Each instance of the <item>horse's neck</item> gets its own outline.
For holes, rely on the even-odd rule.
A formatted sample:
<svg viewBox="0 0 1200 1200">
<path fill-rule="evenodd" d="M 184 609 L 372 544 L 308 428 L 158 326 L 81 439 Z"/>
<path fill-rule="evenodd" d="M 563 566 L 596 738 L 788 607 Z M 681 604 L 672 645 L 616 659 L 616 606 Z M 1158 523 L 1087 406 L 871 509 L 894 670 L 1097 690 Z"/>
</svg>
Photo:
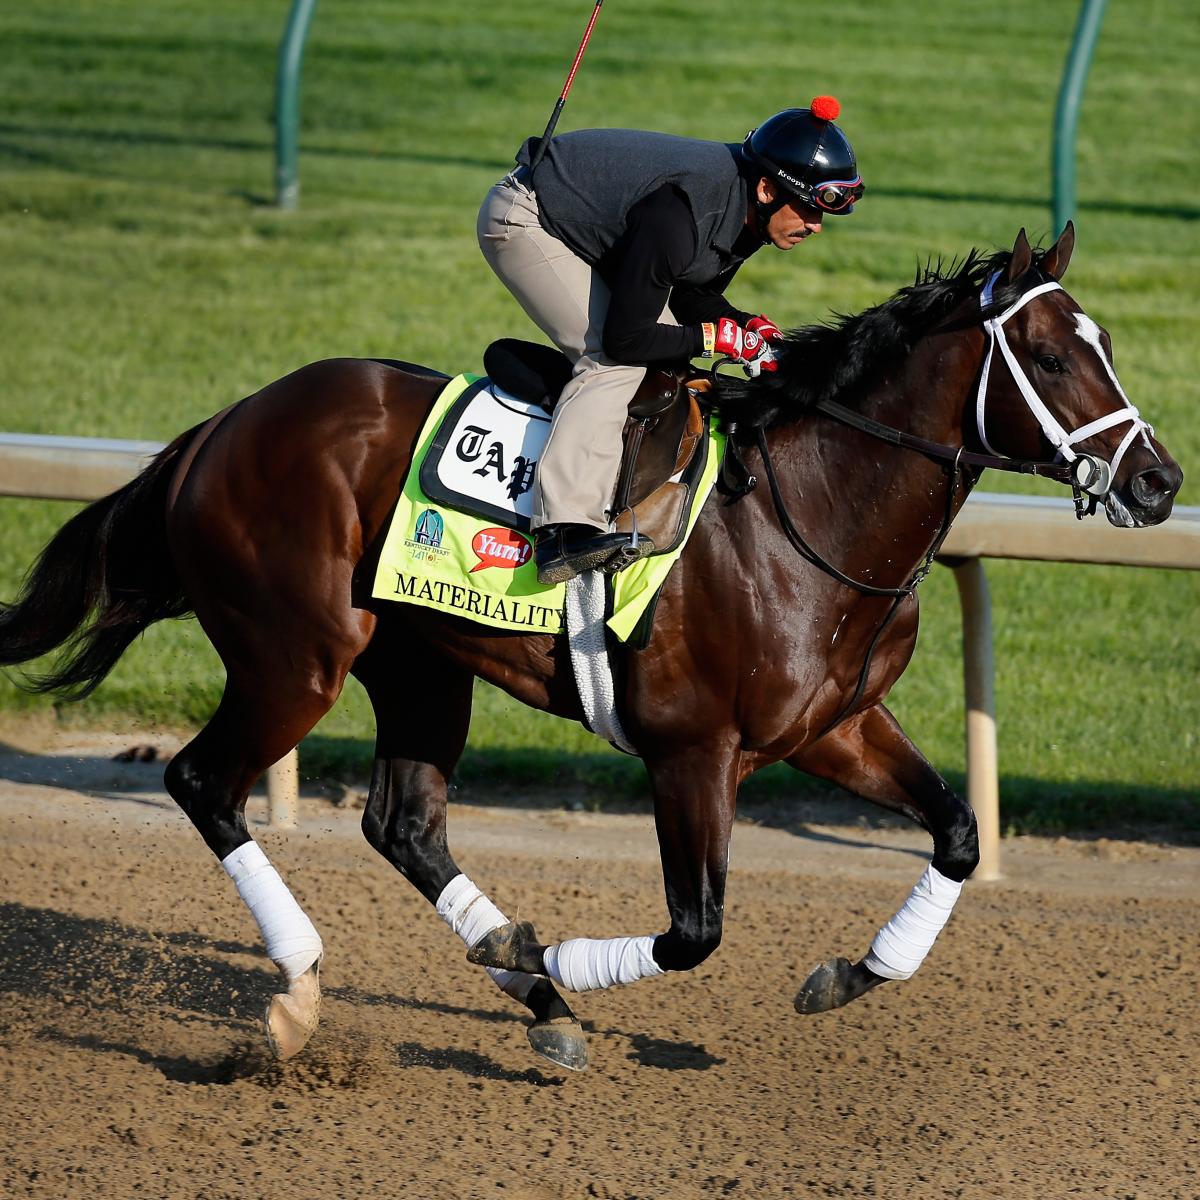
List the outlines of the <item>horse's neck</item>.
<svg viewBox="0 0 1200 1200">
<path fill-rule="evenodd" d="M 858 408 L 864 415 L 903 431 L 956 449 L 963 445 L 964 415 L 978 370 L 980 343 L 970 330 L 929 336 L 919 341 L 909 357 L 877 387 L 864 397 Z"/>
<path fill-rule="evenodd" d="M 911 450 L 900 448 L 816 413 L 779 432 L 781 471 L 791 477 L 784 493 L 797 498 L 798 515 L 812 527 L 833 518 L 843 533 L 841 550 L 847 564 L 870 573 L 871 581 L 892 586 L 905 582 L 905 571 L 919 563 L 945 515 L 948 467 Z M 909 433 L 956 448 L 962 445 L 964 412 L 979 357 L 968 333 L 923 338 L 909 358 L 853 406 L 865 416 Z M 962 486 L 955 506 L 961 504 L 967 489 Z"/>
</svg>

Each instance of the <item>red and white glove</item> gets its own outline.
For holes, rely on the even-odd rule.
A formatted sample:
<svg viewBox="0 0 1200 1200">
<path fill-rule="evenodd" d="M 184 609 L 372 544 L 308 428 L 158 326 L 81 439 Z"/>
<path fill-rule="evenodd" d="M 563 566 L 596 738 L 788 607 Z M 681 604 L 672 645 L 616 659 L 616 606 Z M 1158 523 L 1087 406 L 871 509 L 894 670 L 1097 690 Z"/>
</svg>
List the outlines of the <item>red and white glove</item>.
<svg viewBox="0 0 1200 1200">
<path fill-rule="evenodd" d="M 711 342 L 712 350 L 744 366 L 751 377 L 757 377 L 762 370 L 775 371 L 777 367 L 774 354 L 769 344 L 760 333 L 741 327 L 732 318 L 724 317 L 714 324 L 705 322 L 704 333 L 706 350 Z"/>
<path fill-rule="evenodd" d="M 782 331 L 774 322 L 764 315 L 759 315 L 747 322 L 746 330 L 757 333 L 770 344 L 779 344 L 785 339 Z"/>
</svg>

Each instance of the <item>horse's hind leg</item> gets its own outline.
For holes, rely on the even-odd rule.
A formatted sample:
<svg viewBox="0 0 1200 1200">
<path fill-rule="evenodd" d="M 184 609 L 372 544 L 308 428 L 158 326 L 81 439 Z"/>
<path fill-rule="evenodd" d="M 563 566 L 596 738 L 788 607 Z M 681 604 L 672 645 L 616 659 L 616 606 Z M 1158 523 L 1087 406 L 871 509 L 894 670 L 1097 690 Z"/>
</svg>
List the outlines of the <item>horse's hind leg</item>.
<svg viewBox="0 0 1200 1200">
<path fill-rule="evenodd" d="M 250 668 L 245 660 L 232 670 L 219 708 L 200 734 L 171 760 L 166 773 L 167 788 L 229 874 L 259 926 L 268 953 L 287 981 L 287 992 L 274 996 L 267 1007 L 266 1028 L 271 1049 L 281 1060 L 297 1055 L 315 1031 L 319 1010 L 318 966 L 324 948 L 315 928 L 247 829 L 244 810 L 249 789 L 266 769 L 294 747 L 328 709 L 342 687 L 344 670 L 321 683 L 321 673 Z"/>
<path fill-rule="evenodd" d="M 447 781 L 464 748 L 470 717 L 473 676 L 413 644 L 389 638 L 385 632 L 379 634 L 353 668 L 372 701 L 377 723 L 377 746 L 368 799 L 363 816 L 363 830 L 368 842 L 408 879 L 470 948 L 508 920 L 455 863 L 448 849 L 446 830 Z M 579 1071 L 587 1066 L 587 1049 L 579 1023 L 550 981 L 521 972 L 488 967 L 488 973 L 499 988 L 529 1008 L 535 1018 L 527 1033 L 533 1049 L 560 1066 Z M 397 664 L 403 664 L 403 681 L 397 682 Z M 420 688 L 419 698 L 408 695 L 405 689 Z"/>
<path fill-rule="evenodd" d="M 963 883 L 979 863 L 975 816 L 965 801 L 954 793 L 913 745 L 884 705 L 878 704 L 849 719 L 789 760 L 791 766 L 833 782 L 861 797 L 908 816 L 933 835 L 933 860 L 900 910 L 877 934 L 866 956 L 852 965 L 847 959 L 833 959 L 814 969 L 795 998 L 796 1010 L 807 1015 L 840 1007 L 886 980 L 908 979 L 916 972 L 951 913 Z"/>
</svg>

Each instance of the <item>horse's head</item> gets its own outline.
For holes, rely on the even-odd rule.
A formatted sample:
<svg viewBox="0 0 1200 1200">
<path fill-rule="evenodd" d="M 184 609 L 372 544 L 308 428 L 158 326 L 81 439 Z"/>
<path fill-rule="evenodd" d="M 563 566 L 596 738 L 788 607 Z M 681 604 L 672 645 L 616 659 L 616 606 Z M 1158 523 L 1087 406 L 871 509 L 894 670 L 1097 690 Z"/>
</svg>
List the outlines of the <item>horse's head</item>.
<svg viewBox="0 0 1200 1200">
<path fill-rule="evenodd" d="M 1074 246 L 1074 227 L 1069 223 L 1055 245 L 1036 257 L 1022 229 L 1018 234 L 1007 269 L 992 277 L 984 288 L 986 355 L 978 391 L 974 423 L 984 449 L 1009 458 L 1036 460 L 1051 457 L 1068 466 L 1077 488 L 1103 503 L 1110 523 L 1120 526 L 1150 526 L 1167 519 L 1182 481 L 1182 471 L 1126 396 L 1115 373 L 1109 336 L 1060 286 Z"/>
</svg>

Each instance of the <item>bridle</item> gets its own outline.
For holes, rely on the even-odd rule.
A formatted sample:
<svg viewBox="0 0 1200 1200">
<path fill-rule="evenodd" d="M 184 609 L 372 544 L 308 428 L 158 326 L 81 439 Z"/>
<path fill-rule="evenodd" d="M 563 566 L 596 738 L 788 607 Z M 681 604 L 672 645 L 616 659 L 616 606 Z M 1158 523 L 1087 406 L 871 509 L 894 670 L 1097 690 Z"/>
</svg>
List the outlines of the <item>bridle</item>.
<svg viewBox="0 0 1200 1200">
<path fill-rule="evenodd" d="M 993 464 L 1000 469 L 1021 469 L 1020 465 L 1002 465 L 1011 461 L 994 449 L 986 434 L 986 399 L 991 365 L 997 346 L 1018 389 L 1046 438 L 1056 449 L 1054 464 L 1066 463 L 1067 476 L 1064 481 L 1072 484 L 1078 518 L 1094 513 L 1097 500 L 1107 497 L 1124 454 L 1139 434 L 1153 434 L 1153 429 L 1142 418 L 1123 391 L 1105 355 L 1096 347 L 1112 383 L 1123 402 L 1124 406 L 1069 433 L 1044 404 L 1022 369 L 1007 341 L 1003 328 L 1005 322 L 1034 298 L 1062 287 L 1056 280 L 1048 280 L 1026 291 L 1002 313 L 984 320 L 983 325 L 988 342 L 976 395 L 976 423 L 981 444 L 999 461 Z M 1076 450 L 1075 446 L 1087 438 L 1126 422 L 1131 425 L 1110 462 Z M 985 283 L 979 300 L 984 312 L 992 303 L 993 292 L 1001 273 L 996 271 Z M 1090 499 L 1085 512 L 1081 493 L 1089 495 Z"/>
<path fill-rule="evenodd" d="M 1002 313 L 983 319 L 987 345 L 976 396 L 976 420 L 981 443 L 990 453 L 981 453 L 932 441 L 871 419 L 836 402 L 824 399 L 813 402 L 812 409 L 885 442 L 923 454 L 942 463 L 949 478 L 941 524 L 919 566 L 905 585 L 894 588 L 880 587 L 850 578 L 826 559 L 806 541 L 787 510 L 762 425 L 753 428 L 780 527 L 799 554 L 833 578 L 867 596 L 890 597 L 893 602 L 869 644 L 853 697 L 821 731 L 826 734 L 858 703 L 866 687 L 871 660 L 879 640 L 895 618 L 903 601 L 912 595 L 928 575 L 953 522 L 960 478 L 963 468 L 987 468 L 1053 479 L 1071 486 L 1078 520 L 1095 512 L 1098 500 L 1107 497 L 1121 459 L 1139 433 L 1153 433 L 1121 388 L 1105 356 L 1101 355 L 1110 378 L 1126 406 L 1068 433 L 1040 399 L 1009 346 L 1002 326 L 1034 298 L 1062 287 L 1052 279 L 1028 289 Z M 997 346 L 1021 395 L 1056 453 L 1053 461 L 1013 459 L 997 451 L 987 439 L 985 428 L 986 399 L 992 361 Z M 1075 448 L 1080 441 L 1127 421 L 1131 426 L 1110 463 Z M 730 425 L 728 446 L 737 470 L 727 474 L 727 488 L 735 499 L 753 489 L 758 481 L 746 468 L 736 444 L 736 425 Z M 980 294 L 980 311 L 988 311 L 1001 271 L 988 278 Z M 721 358 L 711 369 L 715 381 L 718 367 L 730 360 Z M 740 482 L 729 484 L 729 474 L 736 474 Z"/>
</svg>

